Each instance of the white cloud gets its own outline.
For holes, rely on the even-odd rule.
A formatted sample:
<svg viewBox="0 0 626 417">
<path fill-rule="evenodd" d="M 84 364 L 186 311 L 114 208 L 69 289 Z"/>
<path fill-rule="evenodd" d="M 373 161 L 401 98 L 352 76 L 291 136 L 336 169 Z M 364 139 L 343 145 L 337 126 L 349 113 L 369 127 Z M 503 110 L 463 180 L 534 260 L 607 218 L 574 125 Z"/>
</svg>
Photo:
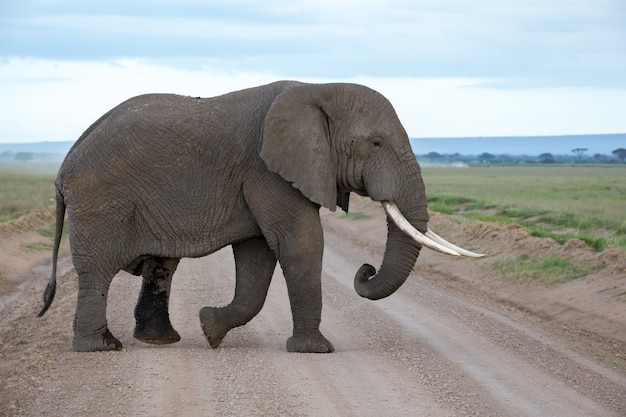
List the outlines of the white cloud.
<svg viewBox="0 0 626 417">
<path fill-rule="evenodd" d="M 122 60 L 106 62 L 56 61 L 28 59 L 0 60 L 0 142 L 19 141 L 74 140 L 94 121 L 112 107 L 134 95 L 153 92 L 164 92 L 207 97 L 291 77 L 284 74 L 228 71 L 208 67 L 195 71 L 152 65 L 140 60 Z M 626 91 L 617 89 L 550 88 L 521 90 L 497 88 L 503 80 L 478 78 L 413 78 L 359 77 L 332 79 L 318 77 L 301 79 L 312 82 L 333 82 L 340 81 L 361 83 L 379 91 L 391 101 L 410 136 L 417 137 L 549 135 L 558 134 L 607 133 L 626 133 Z"/>
<path fill-rule="evenodd" d="M 207 17 L 198 17 L 134 16 L 114 14 L 84 15 L 74 14 L 53 15 L 32 18 L 16 19 L 14 23 L 30 27 L 45 28 L 52 31 L 98 34 L 102 36 L 113 34 L 116 38 L 125 36 L 154 37 L 161 39 L 188 39 L 196 42 L 206 40 L 214 41 L 225 40 L 273 40 L 284 39 L 285 35 L 309 38 L 321 33 L 336 35 L 342 35 L 352 33 L 350 28 L 325 24 L 301 24 L 252 22 L 241 20 L 230 21 Z M 128 38 L 128 42 L 132 42 L 133 38 Z"/>
<path fill-rule="evenodd" d="M 411 137 L 569 134 L 626 132 L 626 52 L 626 34 L 622 20 L 626 7 L 622 0 L 532 0 L 521 1 L 461 0 L 346 0 L 242 1 L 156 0 L 89 2 L 70 0 L 26 0 L 0 4 L 0 141 L 27 140 L 72 140 L 104 112 L 131 96 L 148 92 L 169 92 L 197 96 L 211 96 L 280 79 L 358 82 L 377 89 L 391 100 Z"/>
<path fill-rule="evenodd" d="M 155 92 L 173 93 L 196 96 L 211 96 L 243 88 L 266 83 L 275 80 L 271 75 L 217 72 L 207 69 L 203 71 L 188 71 L 150 65 L 140 60 L 121 60 L 109 63 L 12 59 L 0 63 L 0 90 L 4 91 L 0 98 L 0 141 L 74 140 L 94 121 L 109 109 L 134 95 Z"/>
<path fill-rule="evenodd" d="M 390 79 L 360 78 L 355 80 L 378 90 L 391 101 L 410 136 L 417 137 L 512 136 L 615 133 L 626 132 L 626 89 L 570 88 L 506 89 L 495 87 L 508 80 L 494 80 L 466 78 L 424 79 Z"/>
</svg>

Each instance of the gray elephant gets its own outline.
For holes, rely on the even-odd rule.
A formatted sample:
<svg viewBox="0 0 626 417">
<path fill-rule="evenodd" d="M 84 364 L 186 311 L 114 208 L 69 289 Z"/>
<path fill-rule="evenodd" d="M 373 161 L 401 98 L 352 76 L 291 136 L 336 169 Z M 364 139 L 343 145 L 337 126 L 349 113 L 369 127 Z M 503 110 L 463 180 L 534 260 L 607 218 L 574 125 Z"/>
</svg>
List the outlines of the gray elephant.
<svg viewBox="0 0 626 417">
<path fill-rule="evenodd" d="M 70 226 L 71 252 L 79 283 L 73 342 L 74 351 L 121 350 L 121 344 L 108 330 L 106 316 L 107 295 L 112 279 L 120 269 L 144 277 L 135 312 L 135 338 L 160 345 L 181 339 L 169 321 L 168 304 L 172 276 L 181 257 L 202 257 L 231 244 L 236 262 L 236 287 L 233 301 L 223 308 L 205 307 L 200 310 L 201 325 L 210 345 L 215 349 L 229 330 L 249 321 L 262 309 L 277 260 L 284 271 L 293 318 L 293 334 L 287 341 L 288 352 L 332 352 L 334 347 L 319 331 L 322 305 L 321 282 L 323 234 L 319 216 L 320 206 L 347 211 L 351 191 L 383 203 L 388 213 L 388 239 L 380 272 L 364 264 L 355 275 L 355 289 L 361 296 L 376 300 L 391 295 L 405 282 L 423 245 L 454 255 L 478 255 L 460 249 L 428 231 L 426 195 L 420 171 L 406 133 L 389 101 L 368 87 L 351 84 L 307 84 L 283 81 L 207 99 L 161 94 L 144 95 L 130 99 L 105 114 L 82 134 L 66 156 L 56 179 L 56 233 L 54 241 L 52 276 L 44 294 L 43 315 L 53 301 L 56 285 L 56 265 L 65 212 Z"/>
</svg>

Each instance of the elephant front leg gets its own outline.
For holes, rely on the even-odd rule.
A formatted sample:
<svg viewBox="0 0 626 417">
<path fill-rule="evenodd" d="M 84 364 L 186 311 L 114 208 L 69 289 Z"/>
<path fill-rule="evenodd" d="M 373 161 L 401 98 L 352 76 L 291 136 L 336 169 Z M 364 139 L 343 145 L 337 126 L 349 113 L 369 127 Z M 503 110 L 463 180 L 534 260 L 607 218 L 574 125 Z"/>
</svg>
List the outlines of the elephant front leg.
<svg viewBox="0 0 626 417">
<path fill-rule="evenodd" d="M 258 186 L 245 189 L 247 202 L 261 229 L 269 246 L 274 252 L 281 265 L 286 282 L 290 301 L 293 321 L 293 334 L 287 341 L 286 347 L 289 352 L 326 353 L 335 351 L 332 343 L 321 334 L 320 327 L 322 304 L 321 281 L 322 260 L 324 245 L 323 232 L 319 215 L 320 206 L 307 199 L 289 183 L 276 176 L 270 175 Z"/>
<path fill-rule="evenodd" d="M 173 327 L 170 321 L 168 308 L 172 277 L 179 262 L 178 258 L 167 258 L 153 257 L 147 260 L 142 274 L 143 278 L 142 286 L 135 309 L 136 324 L 133 336 L 140 341 L 153 344 L 168 344 L 180 341 L 180 335 Z"/>
<path fill-rule="evenodd" d="M 223 308 L 203 307 L 200 311 L 200 320 L 203 331 L 211 347 L 217 349 L 227 332 L 231 329 L 245 324 L 258 314 L 264 304 L 276 263 L 276 258 L 263 237 L 256 237 L 232 245 L 236 268 L 236 285 L 234 298 L 230 304 Z"/>
<path fill-rule="evenodd" d="M 293 335 L 288 339 L 286 347 L 289 352 L 316 353 L 329 353 L 335 351 L 332 343 L 322 335 L 319 329 L 321 318 L 322 303 L 321 276 L 322 254 L 310 254 L 306 257 L 299 256 L 281 262 L 287 285 L 293 319 Z"/>
</svg>

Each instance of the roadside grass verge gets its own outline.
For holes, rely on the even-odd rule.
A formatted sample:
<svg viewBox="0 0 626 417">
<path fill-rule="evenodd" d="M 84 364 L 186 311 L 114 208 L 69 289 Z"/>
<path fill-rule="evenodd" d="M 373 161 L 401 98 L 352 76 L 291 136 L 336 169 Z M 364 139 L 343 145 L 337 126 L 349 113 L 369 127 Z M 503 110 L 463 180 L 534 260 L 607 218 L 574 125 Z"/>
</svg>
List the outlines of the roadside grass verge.
<svg viewBox="0 0 626 417">
<path fill-rule="evenodd" d="M 595 265 L 576 265 L 571 259 L 552 255 L 534 257 L 527 254 L 523 254 L 515 258 L 509 258 L 497 260 L 488 264 L 488 267 L 509 279 L 516 281 L 549 285 L 567 282 L 587 275 L 598 270 L 602 269 L 603 265 L 599 263 Z"/>
<path fill-rule="evenodd" d="M 53 205 L 55 192 L 54 182 L 60 163 L 42 163 L 0 163 L 0 223 L 7 222 L 13 220 L 37 210 L 46 209 Z M 27 249 L 33 251 L 52 251 L 55 224 L 51 224 L 48 228 L 37 230 L 44 239 L 40 241 L 23 245 Z M 68 226 L 67 221 L 64 225 L 64 238 L 67 238 Z M 4 273 L 0 269 L 0 282 L 4 279 Z"/>
<path fill-rule="evenodd" d="M 608 165 L 604 166 L 569 166 L 537 167 L 513 166 L 457 168 L 425 168 L 423 173 L 427 189 L 429 210 L 450 215 L 458 215 L 466 218 L 507 224 L 516 223 L 525 226 L 534 237 L 549 237 L 562 244 L 573 238 L 581 239 L 600 252 L 610 245 L 626 246 L 626 165 Z"/>
<path fill-rule="evenodd" d="M 46 238 L 46 240 L 24 245 L 23 246 L 28 249 L 32 251 L 51 251 L 53 248 L 55 229 L 56 225 L 53 222 L 48 228 L 42 229 L 38 229 L 37 231 L 42 237 Z M 67 222 L 65 222 L 63 228 L 63 235 L 62 239 L 67 238 L 69 230 L 69 226 Z"/>
</svg>

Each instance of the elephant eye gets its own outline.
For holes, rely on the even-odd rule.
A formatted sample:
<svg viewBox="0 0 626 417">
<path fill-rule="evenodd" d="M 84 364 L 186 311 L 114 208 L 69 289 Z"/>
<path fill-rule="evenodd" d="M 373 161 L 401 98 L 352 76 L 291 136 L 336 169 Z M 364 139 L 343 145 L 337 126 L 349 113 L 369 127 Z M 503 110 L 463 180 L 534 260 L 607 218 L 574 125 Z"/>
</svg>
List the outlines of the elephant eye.
<svg viewBox="0 0 626 417">
<path fill-rule="evenodd" d="M 378 151 L 382 146 L 382 138 L 378 137 L 375 137 L 370 140 L 370 144 L 372 151 Z"/>
</svg>

